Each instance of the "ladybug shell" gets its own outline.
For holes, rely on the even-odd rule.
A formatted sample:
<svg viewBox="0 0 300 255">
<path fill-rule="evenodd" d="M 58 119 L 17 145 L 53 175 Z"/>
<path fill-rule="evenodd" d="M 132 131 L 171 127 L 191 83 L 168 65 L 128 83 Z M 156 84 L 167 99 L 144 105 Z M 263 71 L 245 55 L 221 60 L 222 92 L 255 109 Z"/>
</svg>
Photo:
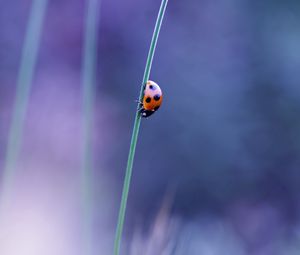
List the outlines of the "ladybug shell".
<svg viewBox="0 0 300 255">
<path fill-rule="evenodd" d="M 142 117 L 148 117 L 158 110 L 162 102 L 162 92 L 159 86 L 159 85 L 154 82 L 149 80 L 146 84 L 144 92 L 144 95 L 142 103 L 143 107 L 141 111 Z"/>
</svg>

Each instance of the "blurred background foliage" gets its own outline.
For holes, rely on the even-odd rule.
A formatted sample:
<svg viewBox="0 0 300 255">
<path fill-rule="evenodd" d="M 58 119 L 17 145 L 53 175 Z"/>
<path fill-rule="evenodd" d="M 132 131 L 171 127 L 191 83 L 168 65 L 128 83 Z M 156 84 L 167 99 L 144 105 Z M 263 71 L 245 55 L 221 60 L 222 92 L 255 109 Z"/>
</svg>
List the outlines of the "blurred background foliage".
<svg viewBox="0 0 300 255">
<path fill-rule="evenodd" d="M 206 0 L 170 1 L 165 16 L 152 67 L 151 78 L 160 85 L 164 93 L 164 101 L 160 110 L 152 117 L 142 122 L 135 160 L 126 221 L 124 249 L 133 254 L 141 254 L 136 246 L 142 244 L 141 237 L 149 241 L 152 248 L 157 246 L 151 242 L 152 226 L 165 226 L 165 233 L 171 241 L 159 251 L 148 250 L 148 254 L 188 254 L 224 254 L 224 249 L 228 249 L 228 254 L 295 254 L 299 247 L 300 229 L 299 207 L 300 203 L 300 119 L 300 2 L 296 0 L 246 0 L 210 1 Z M 82 114 L 82 89 L 81 78 L 85 1 L 60 0 L 48 2 L 39 53 L 23 133 L 23 142 L 18 161 L 14 196 L 10 222 L 30 228 L 39 216 L 52 226 L 45 237 L 42 254 L 79 254 L 80 241 L 80 169 Z M 95 254 L 111 254 L 113 238 L 136 105 L 147 53 L 160 1 L 136 1 L 102 0 L 98 36 L 97 74 L 93 134 L 93 241 Z M 16 89 L 16 81 L 31 1 L 0 1 L 0 165 L 2 170 Z M 164 211 L 167 217 L 159 217 L 165 197 L 169 197 L 170 208 Z M 16 244 L 19 240 L 15 233 L 21 232 L 17 229 L 11 232 Z M 57 245 L 55 236 L 59 236 L 61 245 Z M 166 226 L 172 226 L 169 235 Z M 16 251 L 6 255 L 21 254 Z"/>
</svg>

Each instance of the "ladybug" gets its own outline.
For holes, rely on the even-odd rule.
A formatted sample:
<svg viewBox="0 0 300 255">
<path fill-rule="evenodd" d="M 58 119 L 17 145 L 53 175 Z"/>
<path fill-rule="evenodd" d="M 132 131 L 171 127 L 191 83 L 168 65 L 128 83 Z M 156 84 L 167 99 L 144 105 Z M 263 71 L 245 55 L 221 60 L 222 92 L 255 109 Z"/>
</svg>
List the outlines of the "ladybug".
<svg viewBox="0 0 300 255">
<path fill-rule="evenodd" d="M 139 110 L 141 117 L 146 118 L 150 116 L 156 111 L 158 110 L 162 102 L 162 92 L 158 84 L 154 82 L 149 80 L 147 82 L 145 86 L 144 95 L 141 103 L 140 104 L 141 108 Z"/>
</svg>

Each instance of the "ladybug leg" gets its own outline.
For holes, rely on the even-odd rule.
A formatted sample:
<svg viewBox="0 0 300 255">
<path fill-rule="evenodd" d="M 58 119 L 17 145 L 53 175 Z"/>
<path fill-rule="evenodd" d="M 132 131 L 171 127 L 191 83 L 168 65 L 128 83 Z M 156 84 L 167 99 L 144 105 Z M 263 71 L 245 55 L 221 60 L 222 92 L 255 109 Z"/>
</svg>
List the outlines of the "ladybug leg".
<svg viewBox="0 0 300 255">
<path fill-rule="evenodd" d="M 138 106 L 138 110 L 139 112 L 142 108 L 143 110 L 143 103 L 141 101 L 137 100 L 134 101 L 140 104 Z"/>
</svg>

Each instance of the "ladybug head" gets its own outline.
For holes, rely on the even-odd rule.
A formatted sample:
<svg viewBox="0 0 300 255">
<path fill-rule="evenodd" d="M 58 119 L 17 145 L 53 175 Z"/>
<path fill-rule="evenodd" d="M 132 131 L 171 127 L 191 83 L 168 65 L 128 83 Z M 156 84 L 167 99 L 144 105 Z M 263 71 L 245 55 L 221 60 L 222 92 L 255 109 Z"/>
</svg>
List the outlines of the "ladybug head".
<svg viewBox="0 0 300 255">
<path fill-rule="evenodd" d="M 140 112 L 141 113 L 141 117 L 146 118 L 152 115 L 155 111 L 142 109 Z"/>
</svg>

